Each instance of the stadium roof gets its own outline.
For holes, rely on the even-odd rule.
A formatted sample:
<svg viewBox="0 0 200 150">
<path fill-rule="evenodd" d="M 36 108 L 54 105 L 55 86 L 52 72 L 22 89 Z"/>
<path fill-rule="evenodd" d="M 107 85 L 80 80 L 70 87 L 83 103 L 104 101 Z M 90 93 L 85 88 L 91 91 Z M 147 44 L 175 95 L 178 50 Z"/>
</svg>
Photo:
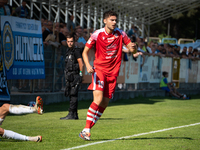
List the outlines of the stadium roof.
<svg viewBox="0 0 200 150">
<path fill-rule="evenodd" d="M 200 6 L 200 0 L 27 0 L 27 5 L 31 11 L 31 17 L 36 16 L 36 18 L 45 18 L 51 20 L 68 22 L 68 16 L 74 14 L 74 22 L 83 26 L 87 26 L 89 29 L 92 25 L 95 29 L 103 26 L 103 12 L 110 10 L 114 10 L 118 15 L 118 27 L 124 30 L 129 29 L 134 22 L 134 24 L 143 25 L 141 24 L 151 25 L 162 20 L 164 20 L 182 12 L 188 11 L 189 10 Z M 19 5 L 22 0 L 10 0 L 10 3 L 14 3 Z M 40 14 L 38 15 L 35 10 L 37 10 Z"/>
<path fill-rule="evenodd" d="M 95 8 L 97 12 L 96 16 L 100 16 L 101 15 L 100 11 L 113 10 L 120 14 L 122 21 L 125 18 L 130 21 L 135 22 L 143 22 L 146 24 L 152 24 L 170 17 L 177 14 L 200 6 L 200 0 L 55 0 L 48 0 L 50 1 L 44 0 L 39 1 L 37 0 L 33 0 L 33 2 L 41 2 L 44 4 L 50 4 L 55 7 L 59 6 L 64 9 L 66 8 L 69 10 L 73 10 L 75 6 L 76 12 L 81 12 L 82 10 L 84 14 L 88 14 L 88 7 L 90 7 L 90 12 L 93 17 L 95 14 Z"/>
</svg>

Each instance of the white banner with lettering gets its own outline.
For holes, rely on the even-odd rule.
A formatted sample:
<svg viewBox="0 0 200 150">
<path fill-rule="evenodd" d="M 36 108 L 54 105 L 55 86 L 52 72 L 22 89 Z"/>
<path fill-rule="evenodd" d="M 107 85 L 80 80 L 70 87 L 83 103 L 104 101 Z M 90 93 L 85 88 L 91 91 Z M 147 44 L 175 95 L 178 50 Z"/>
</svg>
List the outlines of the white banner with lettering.
<svg viewBox="0 0 200 150">
<path fill-rule="evenodd" d="M 200 83 L 200 61 L 198 61 L 198 68 L 197 79 L 197 83 Z"/>
<path fill-rule="evenodd" d="M 187 59 L 181 59 L 180 62 L 180 68 L 179 81 L 183 83 L 187 83 L 188 81 L 188 66 L 189 60 Z"/>
<path fill-rule="evenodd" d="M 128 57 L 128 61 L 126 61 L 125 77 L 125 83 L 138 83 L 139 79 L 140 65 L 140 57 L 138 57 L 136 61 L 134 60 L 133 59 L 132 55 L 131 55 L 129 56 Z"/>
<path fill-rule="evenodd" d="M 169 83 L 170 82 L 172 81 L 172 58 L 170 57 L 162 57 L 162 64 L 161 71 L 164 72 L 164 71 L 168 72 L 168 78 L 167 78 Z M 161 75 L 162 77 L 162 72 Z"/>
</svg>

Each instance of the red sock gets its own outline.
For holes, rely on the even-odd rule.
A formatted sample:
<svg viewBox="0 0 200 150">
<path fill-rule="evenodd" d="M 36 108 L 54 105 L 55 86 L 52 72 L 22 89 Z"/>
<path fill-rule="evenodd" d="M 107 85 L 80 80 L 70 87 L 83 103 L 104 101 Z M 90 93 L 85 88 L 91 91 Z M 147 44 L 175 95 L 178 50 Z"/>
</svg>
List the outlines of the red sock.
<svg viewBox="0 0 200 150">
<path fill-rule="evenodd" d="M 86 125 L 84 129 L 88 130 L 89 133 L 90 130 L 95 124 L 101 116 L 103 113 L 105 109 L 105 108 L 102 107 L 97 105 L 96 103 L 92 102 L 92 103 L 89 108 L 87 114 Z"/>
</svg>

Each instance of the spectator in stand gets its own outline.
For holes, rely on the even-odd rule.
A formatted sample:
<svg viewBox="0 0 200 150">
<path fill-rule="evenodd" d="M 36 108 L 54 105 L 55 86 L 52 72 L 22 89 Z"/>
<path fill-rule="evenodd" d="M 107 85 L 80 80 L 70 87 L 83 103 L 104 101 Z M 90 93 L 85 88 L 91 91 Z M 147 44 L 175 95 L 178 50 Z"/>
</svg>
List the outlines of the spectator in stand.
<svg viewBox="0 0 200 150">
<path fill-rule="evenodd" d="M 162 52 L 162 48 L 163 50 L 164 46 L 165 45 L 162 44 L 158 45 L 156 52 L 156 53 L 161 54 Z"/>
<path fill-rule="evenodd" d="M 164 43 L 164 48 L 167 49 L 168 45 L 167 43 Z"/>
<path fill-rule="evenodd" d="M 192 60 L 196 59 L 194 58 L 192 53 L 190 53 L 187 55 L 189 59 L 194 59 Z"/>
<path fill-rule="evenodd" d="M 136 45 L 137 43 L 139 47 L 140 43 L 142 43 L 143 47 L 141 48 L 144 52 L 148 52 L 147 51 L 145 47 L 143 38 L 139 37 L 135 40 L 137 40 Z"/>
<path fill-rule="evenodd" d="M 144 44 L 144 42 L 140 42 L 139 44 L 138 42 L 138 49 L 136 49 L 140 52 L 145 53 L 147 52 L 143 50 Z"/>
<path fill-rule="evenodd" d="M 146 48 L 149 53 L 152 53 L 152 49 L 151 51 L 152 46 L 155 46 L 154 42 L 152 41 L 151 40 Z"/>
<path fill-rule="evenodd" d="M 67 24 L 67 27 L 68 29 L 71 33 L 74 32 L 75 28 L 75 23 L 73 21 L 74 17 L 75 16 L 71 15 Z"/>
<path fill-rule="evenodd" d="M 135 31 L 135 27 L 133 23 L 131 27 L 132 28 L 128 31 L 127 35 L 131 38 L 133 36 L 135 36 L 134 29 Z"/>
<path fill-rule="evenodd" d="M 173 52 L 174 56 L 179 57 L 180 57 L 180 52 L 178 51 L 178 47 L 179 46 L 175 45 L 173 47 Z"/>
<path fill-rule="evenodd" d="M 42 28 L 42 33 L 45 31 L 48 25 L 48 20 L 43 20 L 45 21 L 41 22 Z"/>
<path fill-rule="evenodd" d="M 167 56 L 170 57 L 174 57 L 175 56 L 174 52 L 175 54 L 173 47 L 173 45 L 168 44 L 167 53 L 166 57 Z"/>
<path fill-rule="evenodd" d="M 176 45 L 177 46 L 176 51 L 176 52 L 180 58 L 181 55 L 180 51 L 181 49 L 181 47 Z"/>
<path fill-rule="evenodd" d="M 1 0 L 0 3 L 0 16 L 2 16 L 6 15 L 6 8 L 5 10 L 4 2 Z"/>
<path fill-rule="evenodd" d="M 55 84 L 56 82 L 55 88 L 56 90 L 60 90 L 62 88 L 62 84 L 64 76 L 63 67 L 64 69 L 64 57 L 63 57 L 66 50 L 66 48 L 63 48 L 61 47 L 57 49 L 56 54 L 56 79 Z M 60 31 L 62 31 L 64 30 L 60 30 L 64 28 L 62 24 L 61 26 L 61 23 L 56 23 L 55 25 L 55 29 L 56 41 L 60 43 L 63 46 L 67 47 L 66 36 Z"/>
<path fill-rule="evenodd" d="M 181 56 L 181 58 L 188 58 L 187 53 L 186 55 L 187 49 L 187 47 L 185 46 L 182 51 Z"/>
<path fill-rule="evenodd" d="M 152 51 L 151 55 L 154 56 L 160 56 L 160 57 L 164 55 L 160 54 L 159 55 L 156 51 L 156 46 L 154 45 L 152 45 L 151 50 Z"/>
<path fill-rule="evenodd" d="M 86 41 L 83 37 L 83 28 L 79 26 L 77 28 L 76 26 L 75 35 L 75 46 L 76 46 L 82 50 L 83 50 L 84 46 L 85 48 Z"/>
<path fill-rule="evenodd" d="M 147 52 L 143 50 L 144 42 L 140 42 L 138 45 L 137 50 L 137 52 L 142 52 L 144 54 L 149 54 Z M 145 62 L 145 56 L 143 55 L 141 55 L 141 59 L 142 63 L 141 66 L 142 68 Z M 134 56 L 133 55 L 133 57 L 134 57 Z"/>
<path fill-rule="evenodd" d="M 45 21 L 44 24 L 45 29 L 43 33 L 42 32 L 43 37 L 44 51 L 45 67 L 45 81 L 42 81 L 46 83 L 45 84 L 44 90 L 46 91 L 50 90 L 51 86 L 52 86 L 51 83 L 53 78 L 52 76 L 53 72 L 52 74 L 52 68 L 50 68 L 50 67 L 52 63 L 53 56 L 52 51 L 53 53 L 52 49 L 49 48 L 51 47 L 46 47 L 49 45 L 49 41 L 51 41 L 55 42 L 55 36 L 53 34 L 53 22 L 51 21 Z M 52 40 L 51 38 L 52 36 Z"/>
<path fill-rule="evenodd" d="M 161 53 L 164 55 L 168 54 L 167 53 L 166 49 L 167 48 L 163 47 Z"/>
<path fill-rule="evenodd" d="M 77 42 L 81 43 L 82 42 L 85 46 L 86 42 L 86 41 L 83 36 L 84 35 L 83 30 L 83 29 L 84 28 L 80 27 L 76 29 L 77 36 L 79 37 Z"/>
<path fill-rule="evenodd" d="M 0 3 L 0 17 L 2 15 L 3 16 L 10 15 L 11 14 L 11 10 L 10 10 L 9 6 L 5 5 L 7 4 L 7 1 L 3 0 L 1 0 Z"/>
<path fill-rule="evenodd" d="M 89 38 L 94 32 L 94 28 L 93 27 L 89 29 Z"/>
<path fill-rule="evenodd" d="M 61 23 L 56 23 L 55 26 L 55 32 L 57 43 L 58 41 L 61 45 L 66 46 L 67 46 L 66 39 L 66 38 L 63 33 L 60 32 L 60 29 L 64 27 L 61 25 L 59 24 Z"/>
<path fill-rule="evenodd" d="M 192 55 L 193 51 L 193 47 L 191 46 L 187 49 L 189 50 L 185 53 L 189 56 L 189 55 L 192 56 L 193 54 Z"/>
<path fill-rule="evenodd" d="M 156 49 L 155 45 L 152 45 L 151 48 L 152 53 L 150 54 L 155 55 L 156 53 Z"/>
<path fill-rule="evenodd" d="M 139 37 L 139 31 L 137 27 L 135 27 L 134 30 L 134 35 L 136 39 Z"/>
<path fill-rule="evenodd" d="M 25 0 L 23 0 L 22 3 L 22 5 L 16 8 L 13 12 L 14 13 L 16 13 L 18 17 L 23 18 L 29 18 L 28 14 L 29 15 L 27 7 L 26 9 L 26 4 L 27 4 Z"/>
<path fill-rule="evenodd" d="M 155 42 L 154 43 L 156 50 L 158 49 L 158 44 L 159 43 Z"/>
<path fill-rule="evenodd" d="M 62 33 L 65 37 L 68 35 L 69 35 L 69 31 L 65 25 L 61 31 Z"/>
<path fill-rule="evenodd" d="M 87 42 L 89 38 L 90 36 L 89 31 L 90 30 L 85 28 L 84 31 L 83 37 Z"/>
<path fill-rule="evenodd" d="M 67 24 L 63 22 L 60 22 L 60 25 L 64 26 L 62 27 L 67 27 Z"/>
<path fill-rule="evenodd" d="M 184 49 L 181 51 L 187 54 L 187 47 L 186 46 L 182 48 Z"/>
<path fill-rule="evenodd" d="M 200 51 L 198 51 L 198 56 L 196 57 L 200 58 Z"/>
<path fill-rule="evenodd" d="M 52 21 L 48 21 L 47 24 L 43 24 L 46 25 L 46 28 L 42 35 L 43 35 L 43 43 L 47 45 L 49 43 L 45 42 L 45 40 L 49 34 L 53 34 L 53 22 Z"/>
<path fill-rule="evenodd" d="M 12 11 L 12 7 L 8 4 L 8 0 L 3 0 L 4 2 L 4 6 L 6 11 L 6 15 L 9 16 L 10 16 Z"/>
<path fill-rule="evenodd" d="M 193 51 L 193 57 L 198 58 L 198 49 L 195 48 Z"/>
</svg>

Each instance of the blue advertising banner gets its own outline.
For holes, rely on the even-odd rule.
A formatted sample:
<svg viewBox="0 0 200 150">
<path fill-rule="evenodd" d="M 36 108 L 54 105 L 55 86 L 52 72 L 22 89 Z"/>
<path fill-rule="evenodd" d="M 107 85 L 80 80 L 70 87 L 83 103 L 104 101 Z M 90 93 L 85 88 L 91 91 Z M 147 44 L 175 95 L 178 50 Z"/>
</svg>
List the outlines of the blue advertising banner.
<svg viewBox="0 0 200 150">
<path fill-rule="evenodd" d="M 1 16 L 1 29 L 2 45 L 4 57 L 5 72 L 6 72 L 7 79 L 44 79 L 45 77 L 45 68 L 44 57 L 43 42 L 42 37 L 41 22 L 36 20 L 27 19 L 9 16 Z"/>
<path fill-rule="evenodd" d="M 0 101 L 10 101 L 10 96 L 7 85 L 7 81 L 5 72 L 3 57 L 1 43 L 1 39 L 0 41 Z"/>
</svg>

